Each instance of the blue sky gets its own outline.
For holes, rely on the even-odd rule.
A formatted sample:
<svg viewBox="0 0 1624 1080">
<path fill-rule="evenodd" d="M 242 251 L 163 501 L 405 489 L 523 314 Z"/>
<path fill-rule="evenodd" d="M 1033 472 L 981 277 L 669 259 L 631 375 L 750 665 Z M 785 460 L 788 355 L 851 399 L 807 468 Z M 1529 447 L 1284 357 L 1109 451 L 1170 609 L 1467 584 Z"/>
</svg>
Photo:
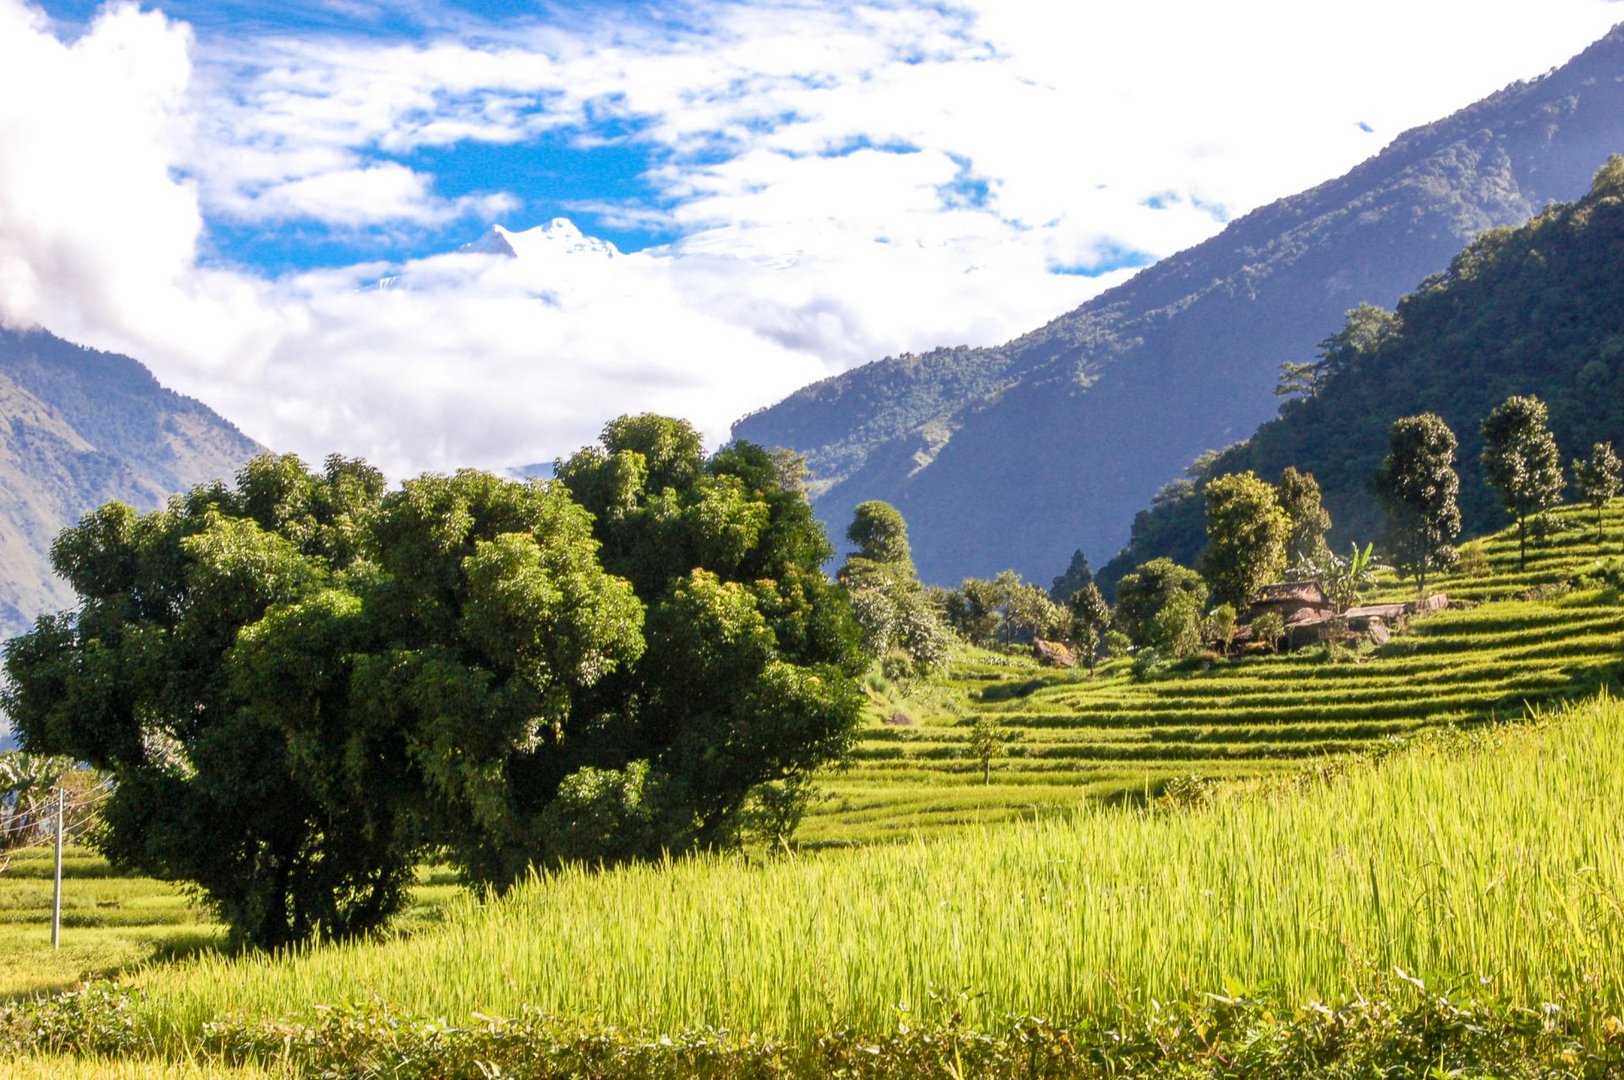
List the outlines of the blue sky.
<svg viewBox="0 0 1624 1080">
<path fill-rule="evenodd" d="M 811 381 L 887 355 L 951 344 L 993 345 L 1039 325 L 1258 206 L 1343 173 L 1403 131 L 1565 61 L 1622 17 L 1610 0 L 1351 2 L 1152 0 L 1133 5 L 1012 0 L 777 0 L 546 4 L 296 0 L 279 3 L 0 1 L 0 319 L 139 357 L 167 384 L 205 400 L 264 443 L 318 460 L 332 450 L 369 457 L 393 473 L 543 461 L 585 443 L 616 413 L 652 408 L 690 417 L 715 441 L 734 419 Z M 496 225 L 511 231 L 518 258 L 458 252 Z"/>
</svg>

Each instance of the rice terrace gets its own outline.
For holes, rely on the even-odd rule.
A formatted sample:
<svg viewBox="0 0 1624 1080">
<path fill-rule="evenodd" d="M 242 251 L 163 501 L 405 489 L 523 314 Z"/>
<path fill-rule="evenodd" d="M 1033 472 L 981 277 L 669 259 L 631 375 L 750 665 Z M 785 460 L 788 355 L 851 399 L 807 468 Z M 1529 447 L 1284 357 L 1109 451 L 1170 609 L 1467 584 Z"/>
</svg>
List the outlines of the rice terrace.
<svg viewBox="0 0 1624 1080">
<path fill-rule="evenodd" d="M 0 0 L 0 1080 L 816 1080 L 1624 1080 L 1624 29 L 1618 0 L 1273 5 L 754 0 L 364 0 Z"/>
<path fill-rule="evenodd" d="M 4 1029 L 13 1046 L 88 1058 L 18 1058 L 41 1075 L 123 1075 L 114 1060 L 151 1060 L 251 1075 L 482 1075 L 775 1075 L 781 1072 L 1203 1075 L 1354 1074 L 1439 1061 L 1469 1073 L 1606 1075 L 1620 1067 L 1618 959 L 1624 955 L 1619 799 L 1624 799 L 1624 710 L 1613 697 L 1624 656 L 1618 560 L 1592 543 L 1587 510 L 1572 508 L 1563 529 L 1519 571 L 1510 532 L 1487 539 L 1482 569 L 1437 584 L 1466 604 L 1428 616 L 1377 652 L 1262 655 L 1144 682 L 1109 661 L 1092 680 L 969 649 L 915 698 L 946 711 L 900 730 L 873 714 L 851 766 L 826 774 L 799 852 L 694 858 L 600 873 L 565 868 L 487 902 L 426 884 L 407 924 L 382 941 L 299 949 L 273 958 L 219 952 L 217 932 L 155 882 L 112 877 L 86 854 L 70 859 L 65 957 L 39 942 L 46 908 L 40 854 L 26 852 L 0 879 L 12 994 L 113 974 L 118 981 L 11 1005 Z M 961 744 L 967 715 L 988 708 L 1018 733 L 986 784 Z M 1624 531 L 1624 512 L 1610 509 L 1607 532 Z"/>
</svg>

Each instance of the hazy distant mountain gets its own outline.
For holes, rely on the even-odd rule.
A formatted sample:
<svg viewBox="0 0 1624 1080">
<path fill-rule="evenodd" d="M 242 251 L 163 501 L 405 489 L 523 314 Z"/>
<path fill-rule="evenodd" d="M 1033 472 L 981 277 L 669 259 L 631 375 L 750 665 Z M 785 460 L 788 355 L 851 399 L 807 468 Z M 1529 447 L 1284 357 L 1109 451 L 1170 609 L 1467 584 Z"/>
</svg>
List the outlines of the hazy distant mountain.
<svg viewBox="0 0 1624 1080">
<path fill-rule="evenodd" d="M 163 388 L 141 363 L 127 357 L 80 348 L 42 331 L 18 332 L 0 328 L 0 523 L 0 636 L 8 637 L 27 629 L 38 614 L 72 605 L 72 592 L 50 572 L 49 547 L 58 532 L 98 505 L 116 498 L 145 511 L 198 482 L 232 477 L 244 462 L 265 449 L 198 401 Z"/>
<path fill-rule="evenodd" d="M 1042 581 L 1061 570 L 1079 545 L 1099 563 L 1125 543 L 1133 515 L 1200 452 L 1242 440 L 1276 411 L 1274 388 L 1281 360 L 1311 360 L 1316 343 L 1340 328 L 1344 311 L 1366 300 L 1388 307 L 1425 276 L 1443 269 L 1471 237 L 1490 227 L 1522 223 L 1548 203 L 1581 196 L 1608 153 L 1624 148 L 1624 30 L 1622 25 L 1562 68 L 1532 82 L 1518 83 L 1444 120 L 1409 132 L 1345 176 L 1248 214 L 1211 240 L 1160 263 L 1037 331 L 997 348 L 943 350 L 881 361 L 811 386 L 734 426 L 735 437 L 798 450 L 809 457 L 819 513 L 838 537 L 859 500 L 892 501 L 907 518 L 920 571 L 938 583 L 1012 567 Z"/>
</svg>

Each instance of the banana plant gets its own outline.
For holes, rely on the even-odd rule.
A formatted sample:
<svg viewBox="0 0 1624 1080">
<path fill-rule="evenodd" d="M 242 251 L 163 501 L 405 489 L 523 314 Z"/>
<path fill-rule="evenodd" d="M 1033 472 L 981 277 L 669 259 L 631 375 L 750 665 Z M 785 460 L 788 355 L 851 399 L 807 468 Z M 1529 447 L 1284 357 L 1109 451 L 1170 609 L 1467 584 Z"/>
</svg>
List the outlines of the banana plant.
<svg viewBox="0 0 1624 1080">
<path fill-rule="evenodd" d="M 1315 576 L 1335 612 L 1340 614 L 1357 605 L 1363 594 L 1370 586 L 1374 573 L 1384 567 L 1376 563 L 1373 556 L 1373 544 L 1368 544 L 1361 550 L 1355 542 L 1347 558 L 1329 554 L 1317 565 Z"/>
<path fill-rule="evenodd" d="M 16 847 L 35 838 L 54 813 L 53 796 L 58 783 L 71 764 L 68 759 L 16 751 L 0 753 L 0 850 Z"/>
</svg>

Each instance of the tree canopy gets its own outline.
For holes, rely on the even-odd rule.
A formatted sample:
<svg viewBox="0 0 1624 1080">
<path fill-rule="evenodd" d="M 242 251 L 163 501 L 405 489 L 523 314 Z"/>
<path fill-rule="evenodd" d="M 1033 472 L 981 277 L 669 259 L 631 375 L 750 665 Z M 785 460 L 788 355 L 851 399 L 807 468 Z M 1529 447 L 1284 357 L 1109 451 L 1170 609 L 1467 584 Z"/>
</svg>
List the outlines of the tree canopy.
<svg viewBox="0 0 1624 1080">
<path fill-rule="evenodd" d="M 1203 560 L 1203 572 L 1216 600 L 1244 610 L 1257 588 L 1279 578 L 1286 565 L 1286 546 L 1292 531 L 1292 521 L 1279 505 L 1274 487 L 1247 471 L 1214 479 L 1206 488 L 1208 545 Z"/>
<path fill-rule="evenodd" d="M 1486 417 L 1481 426 L 1484 445 L 1481 458 L 1487 482 L 1500 494 L 1503 506 L 1513 517 L 1518 527 L 1520 568 L 1526 566 L 1526 536 L 1528 519 L 1559 503 L 1564 483 L 1557 445 L 1547 426 L 1547 409 L 1539 398 L 1530 395 L 1509 397 Z"/>
<path fill-rule="evenodd" d="M 895 674 L 921 674 L 945 663 L 951 639 L 942 619 L 916 575 L 903 516 L 887 502 L 871 501 L 858 504 L 846 537 L 856 546 L 836 576 L 851 597 L 854 614 L 863 634 L 865 653 L 886 662 Z"/>
<path fill-rule="evenodd" d="M 1331 526 L 1331 518 L 1323 506 L 1320 488 L 1314 476 L 1287 465 L 1276 487 L 1277 500 L 1288 519 L 1290 527 L 1286 544 L 1286 567 L 1302 567 L 1316 565 L 1331 553 L 1325 537 Z"/>
<path fill-rule="evenodd" d="M 411 480 L 389 493 L 376 469 L 336 456 L 317 474 L 291 456 L 256 458 L 231 487 L 201 487 L 150 515 L 109 503 L 58 538 L 52 559 L 80 596 L 79 609 L 43 619 L 6 647 L 7 709 L 26 748 L 84 759 L 117 777 L 102 845 L 116 865 L 195 884 L 240 939 L 271 947 L 313 935 L 339 938 L 376 927 L 400 906 L 415 863 L 429 849 L 445 853 L 475 886 L 505 888 L 533 864 L 575 859 L 609 862 L 731 842 L 756 791 L 803 775 L 846 750 L 859 715 L 857 631 L 843 595 L 819 570 L 830 546 L 781 460 L 746 444 L 704 458 L 698 434 L 683 422 L 643 415 L 611 422 L 601 443 L 560 464 L 557 483 L 522 483 L 471 470 Z"/>
<path fill-rule="evenodd" d="M 1179 629 L 1193 617 L 1198 626 L 1208 600 L 1208 587 L 1201 575 L 1166 558 L 1157 558 L 1147 562 L 1120 580 L 1113 622 L 1138 646 L 1166 647 L 1167 631 Z M 1158 613 L 1169 608 L 1173 611 L 1157 622 Z M 1174 634 L 1182 645 L 1184 635 Z"/>
<path fill-rule="evenodd" d="M 1624 486 L 1624 469 L 1610 442 L 1598 442 L 1593 445 L 1590 458 L 1583 460 L 1575 459 L 1570 466 L 1579 495 L 1596 510 L 1597 540 L 1602 539 L 1603 525 L 1602 512 L 1606 505 Z M 1624 159 L 1620 159 L 1620 167 L 1624 169 Z"/>
<path fill-rule="evenodd" d="M 1460 482 L 1453 466 L 1457 442 L 1451 429 L 1437 416 L 1429 413 L 1399 419 L 1392 425 L 1388 454 L 1374 481 L 1374 488 L 1387 513 L 1386 539 L 1395 568 L 1404 575 L 1415 578 L 1423 592 L 1427 573 L 1453 565 L 1457 555 L 1452 544 L 1461 529 L 1461 518 L 1456 499 Z"/>
</svg>

